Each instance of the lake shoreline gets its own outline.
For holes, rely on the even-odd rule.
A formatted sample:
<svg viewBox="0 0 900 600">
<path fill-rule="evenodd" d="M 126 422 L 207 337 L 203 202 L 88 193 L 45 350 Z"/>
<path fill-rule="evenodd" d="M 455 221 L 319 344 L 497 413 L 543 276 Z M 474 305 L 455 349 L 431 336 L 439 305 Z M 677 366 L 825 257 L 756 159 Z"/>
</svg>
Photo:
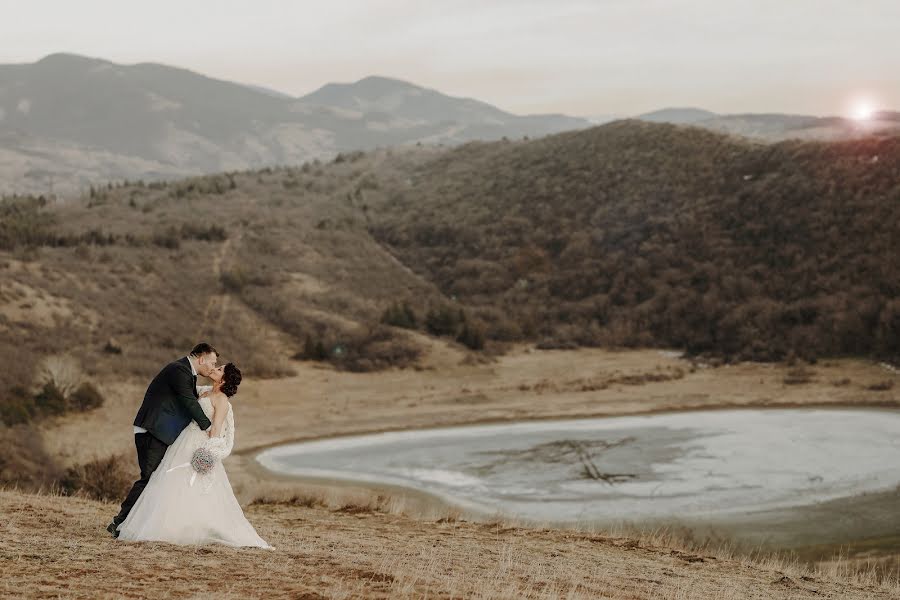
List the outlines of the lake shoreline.
<svg viewBox="0 0 900 600">
<path fill-rule="evenodd" d="M 317 436 L 241 450 L 241 454 L 249 458 L 246 466 L 256 477 L 318 488 L 342 490 L 362 490 L 410 499 L 408 512 L 414 517 L 456 511 L 473 521 L 502 521 L 524 527 L 584 530 L 643 531 L 660 528 L 685 532 L 688 536 L 724 541 L 738 548 L 792 553 L 808 560 L 827 560 L 842 551 L 846 554 L 853 545 L 862 544 L 869 548 L 869 555 L 890 554 L 900 551 L 897 535 L 900 530 L 900 517 L 890 510 L 900 502 L 900 485 L 822 500 L 793 505 L 742 511 L 728 515 L 715 515 L 710 518 L 668 518 L 664 517 L 625 519 L 555 520 L 526 518 L 474 507 L 463 499 L 421 488 L 414 485 L 375 480 L 295 474 L 276 471 L 262 464 L 259 457 L 273 448 L 344 438 L 355 438 L 386 433 L 409 433 L 420 431 L 464 429 L 470 427 L 576 421 L 588 419 L 612 419 L 698 412 L 781 410 L 813 411 L 817 410 L 866 412 L 873 411 L 898 412 L 897 406 L 861 405 L 837 405 L 833 403 L 777 405 L 767 403 L 756 406 L 746 405 L 639 411 L 629 414 L 537 417 L 525 419 L 493 419 L 417 428 L 413 427 L 386 429 L 341 435 Z M 848 525 L 846 515 L 862 510 L 866 510 Z M 827 527 L 830 522 L 840 522 L 839 532 Z M 812 524 L 809 513 L 818 515 Z"/>
<path fill-rule="evenodd" d="M 421 342 L 428 348 L 421 361 L 421 368 L 349 374 L 317 363 L 291 361 L 295 376 L 278 379 L 246 378 L 233 402 L 238 431 L 235 450 L 225 464 L 237 497 L 244 506 L 265 498 L 290 498 L 295 495 L 338 496 L 335 508 L 344 496 L 351 503 L 378 495 L 402 497 L 409 502 L 401 512 L 432 524 L 442 516 L 459 514 L 449 506 L 405 488 L 366 488 L 341 482 L 313 481 L 277 476 L 257 464 L 254 455 L 274 446 L 353 435 L 484 424 L 643 415 L 676 412 L 772 408 L 871 409 L 900 410 L 900 385 L 885 385 L 898 377 L 869 359 L 835 358 L 804 366 L 808 377 L 802 384 L 786 385 L 792 367 L 786 364 L 749 362 L 704 368 L 656 349 L 609 350 L 596 348 L 572 350 L 538 350 L 528 345 L 517 346 L 488 363 L 466 361 L 467 354 L 455 345 L 422 336 Z M 120 455 L 134 463 L 134 441 L 130 426 L 146 387 L 146 381 L 109 379 L 98 382 L 106 400 L 101 410 L 67 415 L 39 428 L 48 451 L 63 467 L 76 466 L 104 456 Z"/>
</svg>

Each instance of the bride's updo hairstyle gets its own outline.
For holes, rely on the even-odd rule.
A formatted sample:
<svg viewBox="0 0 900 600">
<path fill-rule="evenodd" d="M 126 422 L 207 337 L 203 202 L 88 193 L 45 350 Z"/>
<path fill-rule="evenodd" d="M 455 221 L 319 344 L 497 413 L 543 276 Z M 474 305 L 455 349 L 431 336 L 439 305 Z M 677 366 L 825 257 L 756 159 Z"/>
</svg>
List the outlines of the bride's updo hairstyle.
<svg viewBox="0 0 900 600">
<path fill-rule="evenodd" d="M 232 363 L 228 363 L 224 366 L 223 381 L 220 389 L 226 396 L 231 397 L 236 394 L 238 387 L 242 380 L 242 375 L 239 369 Z"/>
</svg>

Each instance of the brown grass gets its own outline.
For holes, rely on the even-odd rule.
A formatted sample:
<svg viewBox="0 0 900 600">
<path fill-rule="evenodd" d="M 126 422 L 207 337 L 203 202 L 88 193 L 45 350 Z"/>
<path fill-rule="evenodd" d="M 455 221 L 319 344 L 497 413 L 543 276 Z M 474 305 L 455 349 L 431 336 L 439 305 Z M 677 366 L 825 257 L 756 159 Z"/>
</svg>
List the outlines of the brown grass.
<svg viewBox="0 0 900 600">
<path fill-rule="evenodd" d="M 254 505 L 247 508 L 247 516 L 276 551 L 240 550 L 220 546 L 180 547 L 156 543 L 126 543 L 114 541 L 101 528 L 116 506 L 86 500 L 0 491 L 0 513 L 10 516 L 0 524 L 0 596 L 103 598 L 156 595 L 199 598 L 492 598 L 541 599 L 550 598 L 643 600 L 701 598 L 800 599 L 827 598 L 853 600 L 898 598 L 899 587 L 812 571 L 780 561 L 760 562 L 674 548 L 666 537 L 638 539 L 598 533 L 523 528 L 501 522 L 475 523 L 448 520 L 427 522 L 365 510 L 334 510 L 296 505 Z"/>
<path fill-rule="evenodd" d="M 868 385 L 865 389 L 872 391 L 890 391 L 894 386 L 894 380 L 887 380 Z"/>
<path fill-rule="evenodd" d="M 797 385 L 810 383 L 813 378 L 813 371 L 805 367 L 794 367 L 789 370 L 783 379 L 783 383 L 787 385 Z"/>
<path fill-rule="evenodd" d="M 358 166 L 338 163 L 326 174 L 274 171 L 230 175 L 228 186 L 217 185 L 221 177 L 211 176 L 164 186 L 116 186 L 104 191 L 102 201 L 86 198 L 39 209 L 22 231 L 51 227 L 53 235 L 21 238 L 19 245 L 0 243 L 0 357 L 0 410 L 9 399 L 14 386 L 31 386 L 43 357 L 75 352 L 88 375 L 115 370 L 125 376 L 150 377 L 166 362 L 189 350 L 199 340 L 208 338 L 251 377 L 278 377 L 294 374 L 286 359 L 300 349 L 308 333 L 355 350 L 345 361 L 351 369 L 382 368 L 385 362 L 408 363 L 416 358 L 416 350 L 398 340 L 363 335 L 390 301 L 407 295 L 440 297 L 432 286 L 410 272 L 371 240 L 359 219 L 333 198 L 355 182 Z M 316 192 L 299 192 L 281 187 L 282 179 L 295 176 L 315 184 Z M 120 353 L 109 351 L 111 337 Z"/>
<path fill-rule="evenodd" d="M 111 502 L 123 499 L 130 489 L 132 484 L 137 477 L 133 472 L 134 468 L 133 463 L 135 459 L 120 454 L 104 458 L 100 458 L 68 468 L 59 481 L 59 490 L 66 495 L 77 495 L 98 500 Z"/>
<path fill-rule="evenodd" d="M 40 431 L 29 425 L 18 425 L 10 428 L 0 424 L 0 474 L 0 486 L 11 485 L 28 489 L 39 489 L 53 486 L 60 474 L 55 458 L 47 452 Z"/>
<path fill-rule="evenodd" d="M 750 559 L 732 555 L 724 541 L 681 531 L 560 531 L 499 519 L 491 526 L 467 522 L 471 518 L 408 490 L 367 488 L 277 477 L 255 464 L 255 449 L 293 440 L 396 429 L 537 418 L 617 415 L 703 408 L 770 406 L 900 406 L 900 390 L 871 391 L 866 388 L 885 379 L 884 368 L 863 361 L 839 360 L 809 366 L 814 379 L 806 385 L 784 386 L 787 366 L 747 363 L 711 368 L 691 364 L 656 351 L 537 351 L 521 346 L 490 362 L 472 363 L 458 346 L 416 338 L 426 349 L 421 370 L 396 370 L 377 373 L 348 373 L 309 363 L 295 363 L 296 377 L 279 380 L 246 379 L 234 401 L 238 431 L 236 452 L 225 463 L 238 497 L 248 504 L 248 515 L 260 532 L 288 555 L 272 575 L 254 555 L 214 547 L 209 555 L 195 549 L 179 549 L 167 559 L 168 547 L 151 545 L 148 567 L 135 567 L 139 553 L 119 555 L 101 549 L 105 534 L 97 529 L 115 512 L 114 506 L 59 499 L 55 511 L 90 509 L 72 532 L 80 543 L 89 544 L 91 559 L 118 560 L 170 595 L 232 593 L 236 598 L 259 593 L 250 583 L 272 595 L 297 596 L 315 592 L 326 598 L 381 597 L 458 597 L 524 598 L 584 597 L 637 598 L 889 598 L 894 590 L 874 580 L 897 559 L 879 554 L 821 563 L 825 576 L 802 565 L 816 559 L 773 557 L 764 548 Z M 144 381 L 109 382 L 101 387 L 107 401 L 101 410 L 65 417 L 43 429 L 50 454 L 69 467 L 119 452 L 134 457 L 129 425 L 143 393 Z M 161 566 L 210 558 L 227 561 L 246 581 L 230 581 L 224 587 L 204 577 L 192 588 L 185 569 L 166 581 L 154 579 Z M 38 566 L 21 563 L 15 582 L 36 586 Z M 393 581 L 374 581 L 358 572 L 389 574 Z M 671 551 L 717 559 L 693 562 Z M 59 567 L 79 571 L 81 563 L 65 562 Z M 831 382 L 844 379 L 850 383 L 836 387 Z M 861 585 L 875 586 L 870 597 Z"/>
<path fill-rule="evenodd" d="M 705 562 L 711 560 L 736 560 L 751 568 L 762 565 L 804 580 L 819 578 L 868 586 L 880 586 L 889 589 L 900 589 L 900 556 L 890 556 L 862 558 L 848 556 L 840 551 L 828 560 L 812 565 L 791 552 L 774 552 L 757 548 L 737 547 L 729 538 L 708 535 L 699 536 L 691 528 L 667 526 L 649 528 L 631 525 L 618 525 L 612 528 L 586 524 L 550 528 L 531 522 L 498 516 L 493 519 L 475 519 L 483 526 L 505 531 L 523 529 L 546 532 L 551 531 L 589 535 L 599 535 L 631 541 L 638 545 L 670 549 L 672 555 L 678 556 L 688 562 Z M 466 514 L 452 507 L 431 504 L 429 513 L 425 516 L 415 499 L 403 492 L 378 491 L 343 487 L 310 488 L 299 493 L 292 493 L 276 488 L 259 494 L 249 506 L 291 506 L 326 510 L 337 513 L 356 514 L 374 513 L 407 517 L 412 513 L 417 521 L 433 521 L 437 523 L 467 523 Z"/>
</svg>

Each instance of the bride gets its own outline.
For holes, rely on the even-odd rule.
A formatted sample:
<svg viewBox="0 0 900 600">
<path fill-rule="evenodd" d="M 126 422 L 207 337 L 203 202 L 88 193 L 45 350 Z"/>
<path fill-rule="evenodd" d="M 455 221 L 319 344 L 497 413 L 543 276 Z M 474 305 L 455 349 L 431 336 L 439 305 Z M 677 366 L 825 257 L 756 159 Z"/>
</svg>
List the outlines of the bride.
<svg viewBox="0 0 900 600">
<path fill-rule="evenodd" d="M 168 449 L 128 516 L 119 526 L 119 539 L 129 541 L 158 541 L 191 545 L 215 542 L 233 546 L 245 546 L 271 548 L 256 532 L 245 516 L 234 494 L 221 460 L 232 451 L 235 431 L 232 407 L 228 399 L 236 393 L 242 374 L 232 362 L 211 371 L 210 377 L 215 385 L 198 387 L 200 394 L 199 403 L 212 424 L 208 435 L 192 420 Z M 194 451 L 201 447 L 209 448 L 217 458 L 208 472 L 200 473 L 191 466 Z"/>
</svg>

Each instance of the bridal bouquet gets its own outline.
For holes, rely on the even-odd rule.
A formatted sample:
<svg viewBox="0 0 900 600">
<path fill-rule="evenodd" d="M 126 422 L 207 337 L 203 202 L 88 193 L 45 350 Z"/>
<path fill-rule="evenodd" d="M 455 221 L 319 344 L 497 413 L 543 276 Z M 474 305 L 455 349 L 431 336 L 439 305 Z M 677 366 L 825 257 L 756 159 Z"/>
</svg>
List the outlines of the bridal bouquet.
<svg viewBox="0 0 900 600">
<path fill-rule="evenodd" d="M 190 467 L 194 471 L 191 475 L 189 485 L 193 487 L 198 475 L 204 478 L 208 486 L 211 482 L 207 476 L 210 475 L 215 466 L 227 453 L 226 441 L 222 438 L 213 438 L 206 441 L 196 448 L 189 462 L 178 465 L 167 470 L 167 473 L 180 468 L 186 468 Z"/>
<path fill-rule="evenodd" d="M 190 464 L 194 471 L 201 475 L 205 475 L 211 471 L 217 461 L 216 457 L 210 449 L 204 446 L 201 446 L 194 451 Z"/>
</svg>

